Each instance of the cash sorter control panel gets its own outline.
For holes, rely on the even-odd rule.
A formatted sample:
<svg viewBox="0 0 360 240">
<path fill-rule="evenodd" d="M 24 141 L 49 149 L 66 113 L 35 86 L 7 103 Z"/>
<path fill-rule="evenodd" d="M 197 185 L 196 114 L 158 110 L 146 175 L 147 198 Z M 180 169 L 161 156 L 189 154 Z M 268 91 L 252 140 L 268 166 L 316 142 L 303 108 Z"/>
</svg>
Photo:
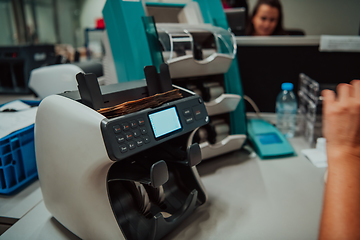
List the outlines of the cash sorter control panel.
<svg viewBox="0 0 360 240">
<path fill-rule="evenodd" d="M 176 137 L 192 131 L 208 123 L 209 120 L 205 106 L 202 99 L 198 95 L 187 96 L 187 97 L 164 104 L 157 108 L 152 108 L 146 109 L 133 113 L 111 119 L 105 119 L 102 121 L 101 128 L 104 140 L 109 157 L 114 161 L 123 159 Z"/>
</svg>

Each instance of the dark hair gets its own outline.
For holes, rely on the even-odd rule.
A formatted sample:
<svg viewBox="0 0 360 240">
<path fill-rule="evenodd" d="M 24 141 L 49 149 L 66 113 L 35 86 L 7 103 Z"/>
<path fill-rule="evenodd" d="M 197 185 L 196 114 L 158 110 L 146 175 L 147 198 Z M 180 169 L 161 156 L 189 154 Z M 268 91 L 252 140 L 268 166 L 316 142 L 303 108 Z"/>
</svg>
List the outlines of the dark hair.
<svg viewBox="0 0 360 240">
<path fill-rule="evenodd" d="M 286 33 L 284 30 L 282 25 L 283 17 L 282 7 L 280 1 L 278 0 L 259 0 L 255 6 L 251 16 L 249 17 L 246 30 L 246 35 L 253 35 L 255 30 L 253 25 L 252 20 L 257 13 L 258 10 L 261 5 L 265 4 L 275 8 L 278 9 L 279 15 L 277 26 L 275 28 L 272 34 L 270 35 L 285 35 Z"/>
</svg>

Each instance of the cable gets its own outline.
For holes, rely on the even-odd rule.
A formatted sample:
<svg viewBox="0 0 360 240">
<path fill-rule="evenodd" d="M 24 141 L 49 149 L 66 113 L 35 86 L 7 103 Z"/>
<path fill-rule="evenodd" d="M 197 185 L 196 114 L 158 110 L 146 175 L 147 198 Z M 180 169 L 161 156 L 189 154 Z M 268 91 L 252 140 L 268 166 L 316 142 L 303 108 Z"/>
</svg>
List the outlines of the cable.
<svg viewBox="0 0 360 240">
<path fill-rule="evenodd" d="M 249 103 L 253 108 L 254 109 L 257 116 L 257 117 L 262 118 L 260 114 L 260 110 L 259 109 L 253 100 L 249 97 L 245 95 L 243 96 L 244 100 L 248 101 L 246 102 L 250 102 Z"/>
</svg>

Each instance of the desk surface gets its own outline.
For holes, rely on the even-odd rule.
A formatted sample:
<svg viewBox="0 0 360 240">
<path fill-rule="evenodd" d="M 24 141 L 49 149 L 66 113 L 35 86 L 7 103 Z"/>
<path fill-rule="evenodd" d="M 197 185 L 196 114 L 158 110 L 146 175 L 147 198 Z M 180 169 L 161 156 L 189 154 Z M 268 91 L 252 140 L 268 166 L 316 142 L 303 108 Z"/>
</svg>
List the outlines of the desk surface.
<svg viewBox="0 0 360 240">
<path fill-rule="evenodd" d="M 32 183 L 28 186 L 19 192 L 14 195 L 10 195 L 8 196 L 4 195 L 0 195 L 0 217 L 4 217 L 11 218 L 20 219 L 36 205 L 42 201 L 42 195 L 39 182 L 37 179 L 36 181 Z"/>
<path fill-rule="evenodd" d="M 325 169 L 319 169 L 312 165 L 304 156 L 300 155 L 300 150 L 308 147 L 303 138 L 295 138 L 290 141 L 299 155 L 295 157 L 262 161 L 258 157 L 254 157 L 244 150 L 234 152 L 212 159 L 203 161 L 198 168 L 200 174 L 208 195 L 208 202 L 198 209 L 174 231 L 168 235 L 165 239 L 273 239 L 316 239 L 319 225 L 324 184 L 323 180 Z M 1 236 L 1 239 L 79 239 L 56 221 L 46 209 L 42 201 L 30 211 Z"/>
<path fill-rule="evenodd" d="M 237 151 L 216 159 L 205 162 L 198 168 L 209 197 L 207 204 L 190 217 L 176 232 L 171 233 L 168 239 L 289 239 L 317 239 L 322 204 L 322 197 L 324 184 L 323 179 L 325 169 L 315 168 L 302 154 L 296 157 L 272 160 L 260 160 L 256 157 L 251 159 L 244 151 Z M 290 140 L 299 155 L 301 149 L 307 148 L 307 144 L 300 138 Z"/>
</svg>

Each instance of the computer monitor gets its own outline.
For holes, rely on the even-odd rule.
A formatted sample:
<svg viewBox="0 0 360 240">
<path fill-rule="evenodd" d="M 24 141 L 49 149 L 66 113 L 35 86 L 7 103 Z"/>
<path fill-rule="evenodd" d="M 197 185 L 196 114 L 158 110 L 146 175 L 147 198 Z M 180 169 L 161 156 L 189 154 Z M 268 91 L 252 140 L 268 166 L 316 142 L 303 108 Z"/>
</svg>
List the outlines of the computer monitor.
<svg viewBox="0 0 360 240">
<path fill-rule="evenodd" d="M 225 9 L 224 11 L 226 15 L 229 27 L 230 27 L 235 36 L 241 36 L 245 35 L 246 21 L 246 9 L 244 8 L 232 8 L 228 9 Z"/>
<path fill-rule="evenodd" d="M 358 65 L 360 60 L 360 52 L 319 52 L 319 37 L 312 39 L 312 37 L 286 37 L 237 37 L 238 48 L 237 49 L 237 56 L 238 62 L 244 94 L 250 97 L 256 104 L 261 112 L 275 112 L 275 103 L 277 95 L 281 90 L 281 84 L 284 82 L 290 82 L 294 84 L 294 91 L 297 95 L 299 84 L 299 74 L 303 73 L 321 84 L 337 84 L 341 82 L 350 82 L 351 80 L 360 78 L 360 70 Z M 250 104 L 246 104 L 246 111 L 254 111 Z"/>
</svg>

